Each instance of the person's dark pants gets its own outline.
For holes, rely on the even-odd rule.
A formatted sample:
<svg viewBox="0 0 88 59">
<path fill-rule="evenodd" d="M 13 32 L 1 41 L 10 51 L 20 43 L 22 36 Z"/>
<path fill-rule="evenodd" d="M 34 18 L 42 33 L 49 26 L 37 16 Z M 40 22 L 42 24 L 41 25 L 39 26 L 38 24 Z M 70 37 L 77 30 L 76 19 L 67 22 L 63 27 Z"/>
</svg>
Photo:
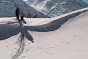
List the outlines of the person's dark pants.
<svg viewBox="0 0 88 59">
<path fill-rule="evenodd" d="M 19 20 L 19 15 L 20 14 L 16 13 L 16 19 Z"/>
<path fill-rule="evenodd" d="M 21 16 L 21 20 L 24 20 L 24 18 L 25 17 Z"/>
<path fill-rule="evenodd" d="M 19 17 L 17 15 L 16 19 L 19 20 Z"/>
<path fill-rule="evenodd" d="M 19 15 L 16 15 L 16 19 L 19 20 Z"/>
</svg>

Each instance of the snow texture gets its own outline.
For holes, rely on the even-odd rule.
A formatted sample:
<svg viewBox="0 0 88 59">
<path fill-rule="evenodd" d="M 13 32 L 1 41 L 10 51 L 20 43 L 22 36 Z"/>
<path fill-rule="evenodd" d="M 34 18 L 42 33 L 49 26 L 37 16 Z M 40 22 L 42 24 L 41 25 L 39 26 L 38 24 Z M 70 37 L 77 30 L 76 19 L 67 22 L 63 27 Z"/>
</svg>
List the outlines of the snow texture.
<svg viewBox="0 0 88 59">
<path fill-rule="evenodd" d="M 28 58 L 35 59 L 55 59 L 53 58 L 58 59 L 88 59 L 88 52 L 87 54 L 88 50 L 88 46 L 87 48 L 88 43 L 86 42 L 88 42 L 87 38 L 88 40 L 88 35 L 87 33 L 88 29 L 87 24 L 88 26 L 87 14 L 88 16 L 88 8 L 83 8 L 85 9 L 82 9 L 65 14 L 57 17 L 51 18 L 26 18 L 22 21 L 19 21 L 14 18 L 15 17 L 5 18 L 0 18 L 0 40 L 1 38 L 0 45 L 0 59 L 30 59 Z M 43 29 L 40 28 L 42 27 Z M 58 28 L 55 28 L 56 27 Z M 29 40 L 31 41 L 28 41 Z M 33 42 L 35 43 L 32 43 Z"/>
</svg>

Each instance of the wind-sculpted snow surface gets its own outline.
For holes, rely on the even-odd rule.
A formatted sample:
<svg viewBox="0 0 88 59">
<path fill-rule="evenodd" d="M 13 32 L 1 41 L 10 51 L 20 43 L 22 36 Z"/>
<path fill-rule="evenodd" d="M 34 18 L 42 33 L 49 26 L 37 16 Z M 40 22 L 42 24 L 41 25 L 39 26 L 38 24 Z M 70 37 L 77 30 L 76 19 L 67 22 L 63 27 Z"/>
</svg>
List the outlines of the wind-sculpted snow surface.
<svg viewBox="0 0 88 59">
<path fill-rule="evenodd" d="M 40 52 L 40 50 L 43 50 L 41 48 L 47 49 L 46 48 L 44 48 L 44 46 L 48 48 L 50 48 L 46 46 L 49 46 L 47 45 L 48 43 L 50 43 L 49 45 L 51 45 L 51 49 L 53 44 L 51 44 L 51 41 L 54 42 L 55 41 L 55 45 L 58 44 L 58 39 L 60 39 L 63 40 L 65 38 L 61 39 L 61 37 L 64 37 L 64 34 L 61 34 L 61 33 L 63 33 L 63 31 L 59 31 L 59 29 L 58 28 L 61 28 L 61 27 L 64 23 L 67 22 L 68 20 L 71 21 L 71 18 L 73 18 L 74 19 L 74 16 L 76 18 L 76 16 L 78 16 L 79 14 L 84 13 L 85 14 L 84 12 L 88 11 L 88 8 L 85 8 L 85 9 L 81 9 L 82 10 L 74 11 L 74 12 L 69 13 L 62 16 L 59 16 L 54 18 L 40 18 L 41 21 L 38 21 L 39 19 L 37 18 L 36 20 L 34 19 L 33 18 L 31 19 L 31 18 L 26 18 L 23 21 L 21 20 L 21 21 L 18 21 L 15 18 L 12 18 L 10 17 L 10 18 L 0 18 L 0 23 L 1 24 L 0 27 L 2 27 L 2 28 L 0 28 L 0 38 L 2 40 L 2 42 L 5 41 L 5 39 L 8 39 L 14 36 L 15 38 L 13 38 L 17 40 L 16 37 L 21 37 L 19 38 L 20 39 L 20 42 L 19 42 L 19 48 L 16 49 L 16 52 L 14 52 L 15 54 L 12 55 L 11 57 L 8 57 L 6 54 L 7 57 L 3 57 L 5 59 L 7 58 L 7 59 L 11 59 L 12 58 L 12 59 L 17 59 L 18 58 L 18 59 L 22 59 L 23 57 L 22 58 L 19 57 L 22 56 L 21 54 L 23 54 L 25 52 L 25 48 L 24 47 L 28 48 L 29 49 L 26 45 L 26 42 L 25 42 L 27 38 L 29 40 L 35 44 L 34 47 L 32 46 L 30 47 L 30 54 L 31 54 L 31 51 L 34 55 L 31 56 L 38 55 L 38 54 L 36 54 L 36 52 L 39 53 Z M 45 31 L 45 34 L 48 33 L 48 35 L 50 35 L 50 33 L 53 33 L 53 34 L 51 34 L 52 35 L 52 37 L 54 36 L 55 33 L 58 33 L 59 35 L 56 35 L 55 38 L 52 38 L 50 39 L 51 40 L 50 42 L 47 42 L 47 44 L 45 44 L 46 43 L 45 41 L 47 40 L 48 41 L 49 37 L 47 38 L 47 37 L 43 37 L 43 39 L 44 41 L 43 42 L 41 37 L 43 36 L 41 34 L 44 34 Z M 66 40 L 68 39 L 65 39 L 66 42 L 65 42 L 65 44 L 69 44 L 70 41 L 70 38 L 68 42 Z M 56 41 L 56 36 L 59 36 L 62 35 L 60 38 L 58 37 Z M 39 52 L 37 48 L 37 52 L 36 49 L 33 49 L 36 48 L 36 47 L 40 49 Z M 24 59 L 30 59 L 25 57 L 25 56 Z M 83 20 L 82 19 L 80 23 L 82 23 Z M 26 55 L 27 57 L 30 57 L 28 55 Z M 77 33 L 77 32 L 74 31 L 75 33 L 74 34 Z M 57 46 L 61 46 L 61 45 L 57 45 Z M 41 45 L 43 46 L 40 48 Z M 44 21 L 43 23 L 41 21 Z M 76 23 L 79 23 L 79 22 L 76 22 Z M 70 28 L 73 28 L 74 26 Z M 32 32 L 29 32 L 31 30 Z M 49 32 L 49 31 L 52 31 L 52 32 Z M 39 35 L 36 37 L 36 35 Z M 8 42 L 11 42 L 7 40 Z M 13 43 L 15 40 L 13 40 Z M 34 41 L 37 43 L 34 43 Z M 35 45 L 38 45 L 38 46 L 35 46 Z M 40 56 L 42 52 L 40 53 Z M 75 23 L 74 21 L 73 24 Z M 64 43 L 63 41 L 62 44 Z M 79 25 L 77 25 L 79 27 Z M 35 30 L 36 32 L 34 32 Z M 71 32 L 73 34 L 72 31 Z M 36 33 L 35 35 L 34 33 Z M 20 36 L 18 34 L 20 34 Z M 16 34 L 17 36 L 15 36 Z M 55 46 L 53 46 L 54 48 Z M 27 49 L 26 51 L 28 51 Z M 55 49 L 54 51 L 56 51 Z M 43 57 L 45 56 L 43 55 Z M 35 59 L 35 57 L 33 59 Z M 66 33 L 67 36 L 67 33 Z M 27 44 L 27 45 L 30 43 Z M 12 48 L 10 49 L 11 50 Z M 3 21 L 3 20 L 5 20 Z M 44 22 L 46 22 L 44 23 Z M 24 23 L 26 23 L 24 24 Z M 41 23 L 39 24 L 39 23 Z M 83 23 L 83 24 L 85 24 Z M 31 25 L 33 25 L 31 26 Z M 37 26 L 37 25 L 39 25 Z M 55 31 L 55 30 L 57 30 Z M 80 33 L 78 32 L 78 33 Z M 33 39 L 35 39 L 33 40 Z M 61 50 L 63 50 L 61 49 Z M 0 51 L 2 51 L 0 50 Z M 52 51 L 50 50 L 50 51 Z M 45 54 L 45 55 L 47 55 Z M 30 20 L 29 20 L 30 19 Z M 42 20 L 41 19 L 42 19 Z M 70 26 L 70 25 L 69 25 Z M 15 29 L 16 28 L 16 29 Z M 63 29 L 63 28 L 62 28 Z M 80 28 L 79 28 L 80 29 Z M 58 29 L 58 30 L 57 29 Z M 78 30 L 78 29 L 77 29 Z M 57 31 L 58 31 L 58 32 Z M 40 32 L 41 32 L 41 33 Z M 54 33 L 55 32 L 55 33 Z M 58 33 L 59 32 L 59 33 Z M 61 32 L 61 33 L 60 33 Z M 59 34 L 60 33 L 60 34 Z M 7 35 L 8 34 L 8 35 Z M 40 34 L 40 35 L 39 34 Z M 69 37 L 69 36 L 68 37 Z M 71 37 L 71 36 L 70 36 Z M 5 37 L 5 38 L 4 38 Z M 44 39 L 45 38 L 45 39 Z M 47 38 L 47 39 L 46 39 Z M 37 39 L 37 40 L 36 40 Z M 40 39 L 40 40 L 39 40 Z M 53 40 L 54 39 L 54 40 Z M 28 41 L 27 41 L 28 42 Z M 41 42 L 40 42 L 41 41 Z M 42 42 L 42 43 L 41 42 Z M 56 43 L 57 42 L 57 43 Z M 1 43 L 0 43 L 1 44 Z M 43 44 L 43 45 L 42 45 Z M 30 45 L 29 45 L 30 46 Z M 8 46 L 7 46 L 8 47 Z M 1 47 L 2 48 L 2 47 Z M 33 51 L 32 51 L 33 50 Z M 10 51 L 11 52 L 11 51 Z M 35 52 L 36 51 L 36 52 Z M 26 53 L 27 53 L 27 52 Z M 47 53 L 47 52 L 46 52 Z M 28 54 L 29 54 L 29 53 Z M 58 55 L 58 54 L 57 54 Z M 1 56 L 2 57 L 2 56 Z M 46 57 L 45 58 L 46 58 Z"/>
<path fill-rule="evenodd" d="M 75 17 L 82 13 L 86 12 L 87 11 L 88 11 L 88 10 L 81 11 L 79 9 L 79 11 L 75 13 L 73 11 L 73 14 L 70 14 L 61 18 L 57 19 L 55 19 L 55 20 L 50 22 L 47 24 L 35 26 L 26 26 L 24 27 L 28 30 L 41 32 L 47 32 L 56 30 L 62 26 L 60 25 L 62 25 L 70 19 Z M 54 18 L 53 17 L 53 19 L 54 19 Z"/>
<path fill-rule="evenodd" d="M 41 25 L 39 25 L 37 26 L 36 24 L 35 26 L 31 26 L 31 22 L 29 26 L 28 25 L 26 25 L 24 27 L 25 30 L 24 31 L 25 32 L 25 36 L 28 38 L 28 36 L 27 35 L 29 35 L 30 36 L 30 34 L 28 34 L 27 30 L 31 30 L 31 31 L 48 32 L 48 31 L 52 31 L 58 29 L 59 27 L 64 24 L 66 21 L 69 20 L 70 18 L 72 18 L 82 13 L 85 12 L 88 10 L 88 8 L 81 9 L 73 12 L 69 13 L 54 18 L 44 18 L 44 20 L 47 20 L 42 23 L 46 22 L 45 24 L 41 24 L 42 22 L 40 23 Z M 2 28 L 0 29 L 0 40 L 6 39 L 7 38 L 11 37 L 11 36 L 18 34 L 20 32 L 20 25 L 18 24 L 17 20 L 15 20 L 15 18 L 11 18 L 11 19 L 10 18 L 4 18 L 4 21 L 3 21 L 3 18 L 0 18 L 0 21 L 2 21 L 0 22 L 0 27 Z M 29 17 L 30 21 L 33 21 L 33 19 L 31 19 Z M 42 21 L 41 19 L 43 18 L 40 18 L 39 22 L 41 20 Z M 34 23 L 36 23 L 36 20 L 34 20 L 35 22 Z M 2 32 L 2 29 L 4 32 Z M 8 21 L 8 19 L 10 20 Z M 29 22 L 29 21 L 26 21 Z M 12 20 L 12 19 L 14 19 Z M 13 21 L 11 22 L 11 21 Z M 14 32 L 14 31 L 16 31 Z M 8 34 L 10 34 L 8 35 Z M 13 20 L 14 20 L 14 21 Z M 6 21 L 7 21 L 7 22 Z M 46 21 L 47 21 L 47 22 Z M 49 22 L 48 21 L 49 21 Z M 6 22 L 6 23 L 5 23 Z M 39 23 L 38 23 L 39 24 Z"/>
<path fill-rule="evenodd" d="M 56 30 L 61 27 L 61 25 L 68 21 L 69 19 L 79 15 L 80 13 L 81 12 L 73 14 L 72 15 L 61 18 L 53 21 L 49 23 L 44 25 L 34 26 L 26 26 L 24 27 L 28 30 L 41 32 L 47 32 Z"/>
<path fill-rule="evenodd" d="M 47 24 L 44 25 L 39 25 L 39 26 L 25 26 L 25 29 L 27 29 L 27 30 L 32 30 L 33 31 L 47 32 L 47 31 L 52 31 L 57 29 L 64 23 L 69 19 L 73 17 L 74 17 L 80 14 L 81 12 L 78 12 L 71 15 L 70 16 L 66 16 L 62 18 L 53 21 Z M 15 21 L 14 22 L 10 22 L 11 20 L 9 20 L 9 22 L 7 22 L 7 24 L 0 24 L 1 29 L 0 29 L 0 40 L 2 40 L 8 38 L 19 33 L 20 31 L 19 25 L 17 24 L 17 22 Z M 5 32 L 3 33 L 2 30 Z M 16 31 L 14 32 L 14 31 Z M 83 12 L 83 11 L 82 11 Z M 1 19 L 2 19 L 2 18 Z M 6 19 L 5 19 L 6 20 Z M 3 23 L 3 22 L 2 22 Z M 8 35 L 9 34 L 9 35 Z"/>
<path fill-rule="evenodd" d="M 46 16 L 33 8 L 29 5 L 23 1 L 21 0 L 0 0 L 0 17 L 15 17 L 15 11 L 17 6 L 20 10 L 20 14 L 23 13 L 25 17 L 39 17 L 41 18 L 44 17 L 42 18 L 46 17 L 48 16 Z"/>
</svg>

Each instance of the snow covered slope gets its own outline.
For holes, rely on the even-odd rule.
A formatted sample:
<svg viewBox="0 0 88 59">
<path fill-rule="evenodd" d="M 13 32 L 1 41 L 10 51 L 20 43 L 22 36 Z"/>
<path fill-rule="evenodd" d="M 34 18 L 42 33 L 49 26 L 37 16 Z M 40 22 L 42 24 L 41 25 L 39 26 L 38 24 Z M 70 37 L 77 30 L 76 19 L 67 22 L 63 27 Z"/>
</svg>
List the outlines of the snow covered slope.
<svg viewBox="0 0 88 59">
<path fill-rule="evenodd" d="M 27 17 L 46 17 L 46 16 L 38 11 L 37 11 L 33 8 L 31 7 L 23 1 L 21 0 L 0 0 L 0 17 L 14 17 L 15 15 L 16 6 L 18 6 L 22 14 L 23 11 L 23 14 Z"/>
<path fill-rule="evenodd" d="M 14 17 L 6 18 L 0 18 L 0 41 L 1 39 L 0 44 L 0 59 L 16 59 L 16 56 L 19 59 L 30 59 L 28 58 L 33 59 L 88 59 L 88 26 L 87 28 L 88 22 L 88 12 L 83 12 L 86 10 L 88 10 L 88 8 L 84 8 L 86 9 L 83 9 L 69 13 L 68 15 L 68 13 L 62 16 L 60 16 L 53 18 L 25 18 L 25 21 L 22 21 L 22 23 L 17 21 Z M 62 22 L 60 21 L 61 19 L 64 24 L 57 29 L 58 30 L 47 32 L 43 32 L 31 31 L 28 29 L 35 27 L 35 25 L 37 29 L 40 30 L 40 29 L 37 28 L 40 28 L 42 27 L 39 25 L 43 25 L 47 24 L 47 25 L 43 27 L 43 28 L 46 27 L 44 28 L 49 28 L 53 25 L 51 24 L 55 25 L 57 24 L 56 20 L 57 20 L 59 21 L 58 24 L 59 24 Z M 19 39 L 23 38 L 24 40 L 22 41 Z M 23 32 L 24 36 L 21 36 Z M 30 42 L 31 41 L 34 41 L 34 43 Z M 65 19 L 66 20 L 65 22 L 63 21 Z M 55 23 L 51 23 L 53 22 L 55 21 Z M 27 22 L 26 23 L 26 24 L 23 23 Z M 21 51 L 20 49 L 21 46 Z M 33 27 L 31 27 L 32 25 Z M 23 30 L 22 28 L 23 26 Z M 52 27 L 51 29 L 53 29 Z M 29 41 L 27 40 L 31 40 Z"/>
<path fill-rule="evenodd" d="M 52 17 L 64 14 L 69 12 L 83 8 L 88 6 L 88 5 L 81 0 L 30 0 L 26 1 L 28 3 L 33 7 L 39 11 L 41 11 L 41 12 L 46 14 L 47 15 Z"/>
</svg>

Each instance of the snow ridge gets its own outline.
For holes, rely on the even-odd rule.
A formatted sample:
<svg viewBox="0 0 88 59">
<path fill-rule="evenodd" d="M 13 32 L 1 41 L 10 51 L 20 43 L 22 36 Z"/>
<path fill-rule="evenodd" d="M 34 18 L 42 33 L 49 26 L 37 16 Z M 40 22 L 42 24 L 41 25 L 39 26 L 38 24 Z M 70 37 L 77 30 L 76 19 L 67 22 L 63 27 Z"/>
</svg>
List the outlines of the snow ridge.
<svg viewBox="0 0 88 59">
<path fill-rule="evenodd" d="M 66 32 L 67 30 L 65 30 L 65 29 L 68 29 L 69 32 L 69 29 L 71 29 L 70 31 L 71 31 L 72 34 L 72 36 L 70 36 L 71 37 L 73 38 L 73 33 L 72 30 L 74 30 L 73 27 L 77 29 L 77 31 L 79 31 L 79 32 L 76 32 L 74 31 L 75 33 L 74 34 L 77 34 L 77 33 L 80 34 L 80 33 L 79 33 L 80 31 L 79 31 L 80 28 L 78 28 L 80 26 L 80 24 L 77 26 L 77 28 L 76 28 L 76 26 L 74 26 L 72 27 L 72 26 L 71 26 L 71 28 L 69 28 L 69 26 L 67 26 L 67 28 L 65 28 L 66 26 L 62 28 L 62 30 L 60 31 L 61 30 L 53 31 L 59 28 L 62 25 L 70 19 L 70 20 L 73 20 L 71 18 L 75 17 L 75 16 L 79 15 L 79 14 L 84 13 L 85 11 L 88 11 L 88 8 L 85 8 L 77 11 L 75 11 L 68 14 L 66 14 L 61 16 L 59 16 L 55 18 L 48 18 L 46 19 L 46 18 L 40 18 L 40 19 L 44 19 L 45 21 L 44 21 L 45 23 L 46 21 L 50 23 L 43 24 L 40 21 L 38 21 L 39 19 L 36 20 L 37 21 L 41 24 L 39 26 L 37 26 L 39 24 L 37 23 L 37 25 L 36 26 L 34 22 L 35 22 L 35 19 L 32 18 L 32 19 L 29 20 L 29 18 L 25 18 L 26 20 L 25 21 L 29 21 L 27 25 L 25 24 L 25 25 L 23 25 L 23 21 L 20 21 L 19 24 L 20 24 L 20 30 L 21 30 L 21 40 L 20 40 L 20 48 L 18 49 L 17 54 L 13 56 L 13 58 L 12 59 L 15 59 L 18 58 L 22 53 L 24 49 L 24 42 L 25 40 L 24 39 L 25 36 L 28 40 L 30 40 L 31 42 L 33 42 L 33 39 L 29 33 L 29 32 L 27 32 L 27 30 L 32 30 L 32 31 L 40 31 L 41 33 L 40 34 L 41 36 L 36 36 L 36 34 L 39 35 L 39 32 L 36 32 L 36 34 L 35 33 L 31 32 L 32 33 L 32 35 L 35 35 L 34 37 L 35 37 L 35 39 L 38 38 L 37 40 L 35 40 L 36 41 L 36 43 L 38 43 L 38 39 L 40 43 L 42 42 L 43 43 L 43 45 L 38 44 L 39 46 L 36 46 L 37 44 L 34 45 L 33 47 L 34 47 L 33 49 L 30 49 L 30 51 L 32 51 L 33 52 L 33 55 L 35 51 L 33 50 L 38 49 L 38 50 L 41 51 L 41 49 L 39 50 L 39 48 L 36 48 L 36 47 L 46 46 L 42 48 L 45 48 L 47 46 L 47 44 L 45 44 L 46 41 L 47 43 L 49 42 L 52 43 L 53 41 L 56 40 L 55 43 L 58 42 L 58 38 L 60 38 L 61 39 L 63 37 L 63 34 L 66 34 L 67 35 L 68 32 Z M 3 21 L 4 20 L 5 23 L 2 22 L 0 23 L 2 24 L 2 23 L 5 24 L 6 27 L 7 27 L 6 29 L 8 30 L 6 32 L 8 32 L 9 29 L 8 29 L 9 27 L 6 26 L 6 25 L 9 25 L 9 24 L 12 25 L 12 27 L 18 28 L 18 27 L 15 27 L 15 26 L 18 26 L 16 25 L 14 26 L 14 22 L 12 22 L 13 21 L 15 20 L 13 18 L 6 18 L 6 21 L 5 18 L 0 18 L 0 21 Z M 83 26 L 84 28 L 81 27 L 83 30 L 84 31 L 84 28 L 87 28 L 87 29 L 85 29 L 86 31 L 85 32 L 87 32 L 87 30 L 88 28 L 85 25 L 87 25 L 88 23 L 86 21 L 88 20 L 86 19 L 86 21 L 84 21 L 83 19 L 81 19 L 81 25 L 83 23 Z M 45 40 L 45 38 L 41 34 L 43 34 L 43 32 L 46 32 L 46 34 L 48 33 L 49 36 L 47 36 L 47 37 L 45 36 L 47 40 Z M 69 25 L 71 24 L 72 25 L 74 24 L 74 25 L 77 25 L 77 24 L 75 24 L 75 22 L 77 23 L 80 23 L 79 21 L 80 21 L 80 18 L 78 22 L 75 21 L 75 22 L 73 22 L 73 24 L 72 24 L 70 22 L 68 23 Z M 5 32 L 3 32 L 3 29 L 2 28 L 0 28 L 0 34 L 4 33 L 4 35 L 6 35 Z M 32 22 L 34 23 L 35 26 L 30 26 L 31 24 L 30 20 L 32 20 Z M 66 40 L 67 37 L 62 39 L 65 39 L 66 44 L 70 44 L 68 42 L 70 42 L 69 40 L 68 42 Z M 56 45 L 56 48 L 55 45 L 53 47 L 55 47 L 55 49 L 57 48 L 57 44 L 58 44 L 58 46 L 61 46 L 57 43 Z M 61 37 L 58 37 L 58 35 L 56 33 L 58 33 L 59 35 L 62 35 Z M 81 34 L 83 34 L 83 38 L 85 33 L 81 31 L 82 33 Z M 9 32 L 11 32 L 10 34 L 8 33 L 9 35 L 12 34 L 13 32 L 10 31 Z M 55 39 L 52 39 L 50 36 L 52 35 L 53 38 L 55 38 Z M 50 43 L 50 46 L 49 45 L 47 49 L 50 47 L 52 47 Z M 26 57 L 30 57 L 26 55 L 25 59 L 28 59 L 28 58 L 26 58 Z M 51 38 L 50 41 L 48 41 L 48 38 Z M 41 39 L 43 39 L 44 40 L 44 42 L 42 42 L 42 40 Z M 65 32 L 63 33 L 63 31 L 62 30 L 65 30 Z M 83 23 L 83 21 L 86 22 L 86 24 L 85 23 Z M 11 23 L 6 23 L 6 22 L 11 22 Z M 14 28 L 10 28 L 10 30 L 12 29 L 14 29 Z M 48 31 L 52 31 L 52 32 L 48 32 Z M 6 38 L 7 39 L 7 38 L 11 37 L 10 35 L 9 37 Z M 7 40 L 7 42 L 11 42 Z M 69 39 L 70 40 L 71 38 L 69 38 L 67 40 Z M 61 49 L 60 51 L 62 50 L 61 47 L 60 48 Z M 37 53 L 35 54 L 36 57 Z M 9 21 L 11 19 L 12 21 Z M 53 35 L 56 34 L 56 36 Z M 13 31 L 15 32 L 16 30 Z M 30 24 L 29 26 L 28 24 Z M 0 25 L 1 27 L 2 25 Z M 65 28 L 65 29 L 63 29 L 63 28 Z M 51 35 L 50 33 L 52 33 Z M 51 41 L 51 39 L 53 40 Z M 15 41 L 13 40 L 13 42 Z M 28 47 L 30 47 L 30 45 Z M 58 51 L 59 48 L 57 50 Z M 44 51 L 45 49 L 43 49 Z M 65 51 L 64 49 L 63 51 Z M 69 53 L 70 55 L 71 53 Z M 6 59 L 6 57 L 4 59 Z M 58 28 L 55 28 L 58 27 Z M 79 37 L 77 38 L 78 39 Z M 62 40 L 60 41 L 61 42 Z M 50 21 L 52 21 L 50 22 Z M 62 32 L 62 34 L 61 33 Z M 71 34 L 69 33 L 69 34 Z M 68 36 L 69 37 L 69 35 Z M 57 36 L 57 38 L 56 37 Z M 47 38 L 47 37 L 49 37 Z M 69 51 L 69 52 L 71 52 Z M 24 53 L 26 53 L 24 52 Z M 60 17 L 61 17 L 61 18 Z M 77 19 L 78 20 L 78 19 Z M 34 20 L 34 21 L 33 20 Z M 42 21 L 42 20 L 41 20 Z M 47 20 L 48 20 L 48 21 Z M 58 22 L 57 22 L 58 21 Z M 70 24 L 69 23 L 70 23 Z M 33 24 L 32 24 L 33 25 Z M 4 27 L 4 26 L 3 26 Z M 4 29 L 5 29 L 5 28 Z M 69 28 L 69 29 L 68 28 Z M 19 30 L 19 29 L 18 29 Z M 51 30 L 52 29 L 52 30 Z M 20 32 L 20 31 L 19 31 Z M 58 31 L 58 32 L 57 32 Z M 66 32 L 66 33 L 65 32 Z M 45 33 L 44 33 L 45 34 Z M 84 34 L 83 34 L 84 33 Z M 16 34 L 15 34 L 16 35 Z M 50 35 L 49 35 L 50 34 Z M 1 36 L 1 35 L 0 36 Z M 87 36 L 87 35 L 86 35 Z M 54 36 L 54 37 L 53 36 Z M 0 37 L 1 38 L 1 37 Z M 40 37 L 41 37 L 41 38 Z M 42 37 L 43 37 L 43 38 Z M 44 38 L 44 39 L 43 38 Z M 4 40 L 4 39 L 3 39 Z M 40 39 L 40 40 L 39 39 Z M 56 40 L 57 39 L 57 40 Z M 84 40 L 84 39 L 83 40 Z M 48 41 L 48 42 L 47 41 Z M 22 44 L 23 44 L 23 45 Z M 34 46 L 35 46 L 35 47 Z M 76 46 L 77 47 L 77 46 Z M 71 47 L 72 48 L 72 47 Z M 34 48 L 35 48 L 35 49 Z M 77 49 L 78 50 L 78 49 Z M 72 50 L 73 51 L 73 50 Z M 11 52 L 11 51 L 10 51 Z M 50 51 L 51 52 L 51 51 Z M 29 53 L 29 52 L 28 52 Z M 39 53 L 39 52 L 38 52 Z M 57 52 L 56 53 L 57 53 Z M 58 52 L 59 53 L 59 52 Z M 68 52 L 67 52 L 68 53 Z M 58 54 L 57 54 L 58 55 Z M 40 56 L 40 55 L 39 55 Z M 34 57 L 34 56 L 33 56 Z M 44 56 L 43 56 L 44 57 Z M 10 59 L 10 58 L 9 59 Z M 64 59 L 64 58 L 63 58 Z M 68 58 L 67 59 L 68 59 Z"/>
</svg>

